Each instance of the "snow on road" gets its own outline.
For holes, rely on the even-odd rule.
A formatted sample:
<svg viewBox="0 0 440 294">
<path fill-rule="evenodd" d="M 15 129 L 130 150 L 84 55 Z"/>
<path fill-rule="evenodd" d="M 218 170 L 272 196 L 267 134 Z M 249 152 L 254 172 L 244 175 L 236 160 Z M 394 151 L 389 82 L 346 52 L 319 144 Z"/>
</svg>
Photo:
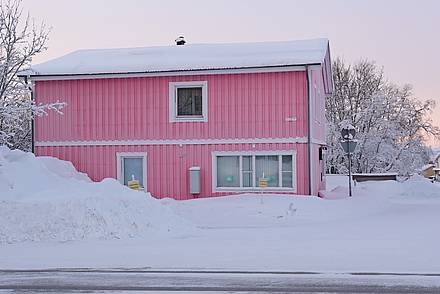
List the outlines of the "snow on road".
<svg viewBox="0 0 440 294">
<path fill-rule="evenodd" d="M 77 271 L 21 272 L 2 272 L 0 276 L 0 289 L 7 289 L 14 293 L 20 292 L 28 293 L 32 290 L 40 293 L 44 290 L 53 293 L 105 293 L 133 293 L 142 293 L 137 291 L 150 291 L 154 293 L 364 293 L 439 293 L 440 287 L 440 278 L 428 276 L 400 276 L 386 275 L 382 276 L 366 275 L 316 274 L 305 274 L 221 273 L 165 273 L 139 272 L 107 272 L 103 271 L 97 272 Z"/>
<path fill-rule="evenodd" d="M 431 183 L 421 178 L 415 177 L 403 183 L 393 182 L 370 182 L 358 184 L 354 191 L 354 197 L 330 200 L 315 197 L 253 194 L 184 201 L 166 199 L 155 201 L 152 207 L 160 207 L 153 220 L 157 222 L 171 219 L 177 234 L 135 234 L 130 237 L 126 234 L 117 238 L 77 238 L 73 241 L 63 242 L 48 239 L 38 242 L 31 241 L 9 244 L 0 244 L 0 268 L 126 268 L 237 270 L 343 272 L 399 272 L 440 273 L 440 257 L 437 253 L 440 240 L 438 229 L 440 218 L 440 185 Z M 342 177 L 329 177 L 329 187 L 336 188 L 347 183 Z M 121 191 L 121 198 L 130 197 L 125 188 L 113 186 L 115 191 Z M 142 212 L 148 218 L 149 210 L 139 210 L 135 221 L 142 221 Z M 102 212 L 108 207 L 101 203 Z M 174 220 L 181 220 L 180 228 Z M 3 217 L 0 227 L 5 224 Z M 20 225 L 20 218 L 15 220 Z"/>
</svg>

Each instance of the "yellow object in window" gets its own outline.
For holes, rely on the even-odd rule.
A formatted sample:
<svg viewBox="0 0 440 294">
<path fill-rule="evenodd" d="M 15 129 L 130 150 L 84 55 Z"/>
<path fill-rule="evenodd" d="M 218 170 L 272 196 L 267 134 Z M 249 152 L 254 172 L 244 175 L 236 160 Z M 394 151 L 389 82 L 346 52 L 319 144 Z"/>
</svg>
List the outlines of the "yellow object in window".
<svg viewBox="0 0 440 294">
<path fill-rule="evenodd" d="M 134 190 L 138 190 L 140 189 L 140 185 L 138 180 L 135 179 L 134 175 L 132 175 L 132 180 L 130 181 L 128 181 L 128 186 L 129 188 Z"/>
<path fill-rule="evenodd" d="M 259 186 L 260 188 L 264 188 L 268 187 L 268 178 L 265 178 L 263 177 L 259 179 Z"/>
</svg>

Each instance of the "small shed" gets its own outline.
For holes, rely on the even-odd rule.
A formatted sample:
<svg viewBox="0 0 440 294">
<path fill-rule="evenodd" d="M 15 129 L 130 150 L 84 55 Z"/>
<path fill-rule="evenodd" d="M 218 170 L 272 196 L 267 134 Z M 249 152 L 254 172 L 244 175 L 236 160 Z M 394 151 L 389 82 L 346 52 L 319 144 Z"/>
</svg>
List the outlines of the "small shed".
<svg viewBox="0 0 440 294">
<path fill-rule="evenodd" d="M 364 173 L 356 173 L 352 175 L 354 181 L 356 182 L 375 181 L 386 181 L 390 180 L 393 181 L 397 181 L 397 178 L 398 174 L 396 173 L 368 173 L 370 174 Z"/>
<path fill-rule="evenodd" d="M 426 178 L 430 178 L 434 177 L 435 173 L 434 169 L 435 167 L 435 165 L 431 163 L 429 164 L 427 164 L 421 168 L 421 175 L 425 177 Z"/>
<path fill-rule="evenodd" d="M 440 151 L 435 157 L 433 163 L 435 165 L 433 169 L 434 174 L 434 178 L 438 181 L 440 181 Z"/>
</svg>

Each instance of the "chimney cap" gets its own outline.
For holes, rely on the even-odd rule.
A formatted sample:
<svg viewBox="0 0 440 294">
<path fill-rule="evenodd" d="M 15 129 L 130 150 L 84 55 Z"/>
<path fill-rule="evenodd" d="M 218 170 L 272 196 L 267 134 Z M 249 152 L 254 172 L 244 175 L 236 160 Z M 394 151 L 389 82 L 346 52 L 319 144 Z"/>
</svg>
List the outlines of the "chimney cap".
<svg viewBox="0 0 440 294">
<path fill-rule="evenodd" d="M 179 37 L 175 39 L 176 45 L 184 45 L 186 42 L 184 38 L 184 36 L 179 36 Z"/>
</svg>

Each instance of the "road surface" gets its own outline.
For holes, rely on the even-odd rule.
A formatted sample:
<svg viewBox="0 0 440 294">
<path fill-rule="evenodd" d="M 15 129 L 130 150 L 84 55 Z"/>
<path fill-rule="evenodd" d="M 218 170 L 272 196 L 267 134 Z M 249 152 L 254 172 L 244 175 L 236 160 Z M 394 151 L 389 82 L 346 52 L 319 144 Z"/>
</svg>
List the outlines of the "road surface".
<svg viewBox="0 0 440 294">
<path fill-rule="evenodd" d="M 22 271 L 12 270 L 0 270 L 0 293 L 142 293 L 173 293 L 177 294 L 188 293 L 299 293 L 440 293 L 440 275 L 410 275 L 380 274 L 331 274 L 309 273 L 277 272 L 270 273 L 256 272 L 165 271 L 137 270 L 109 270 L 71 269 L 69 270 L 26 270 Z"/>
</svg>

